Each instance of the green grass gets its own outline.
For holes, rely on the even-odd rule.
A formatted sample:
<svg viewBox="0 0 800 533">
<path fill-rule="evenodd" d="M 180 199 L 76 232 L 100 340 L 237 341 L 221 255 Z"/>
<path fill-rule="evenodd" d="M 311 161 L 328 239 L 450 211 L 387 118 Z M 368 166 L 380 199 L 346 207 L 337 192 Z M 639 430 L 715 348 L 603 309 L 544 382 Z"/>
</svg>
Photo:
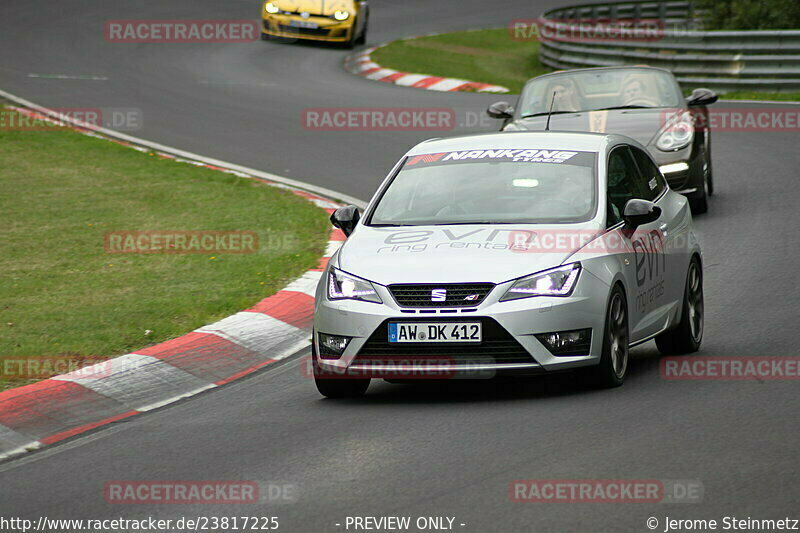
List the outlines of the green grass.
<svg viewBox="0 0 800 533">
<path fill-rule="evenodd" d="M 55 131 L 22 131 L 1 127 L 0 134 L 0 277 L 0 359 L 45 356 L 114 356 L 175 337 L 243 309 L 273 293 L 317 263 L 328 239 L 329 225 L 325 212 L 295 194 L 252 180 L 165 159 L 63 129 Z M 226 230 L 255 231 L 260 235 L 256 254 L 110 254 L 104 250 L 104 234 L 123 230 Z M 2 110 L 6 120 L 13 111 Z"/>
<path fill-rule="evenodd" d="M 519 42 L 511 40 L 507 28 L 460 32 L 396 41 L 375 51 L 371 56 L 380 66 L 408 72 L 456 78 L 499 85 L 509 88 L 512 93 L 518 93 L 528 79 L 551 71 L 538 62 L 538 42 Z"/>
<path fill-rule="evenodd" d="M 372 57 L 374 61 L 384 67 L 401 71 L 462 79 L 499 85 L 509 88 L 511 93 L 519 93 L 527 79 L 553 71 L 540 63 L 538 57 L 538 41 L 512 41 L 507 28 L 495 29 L 457 32 L 395 41 L 373 52 Z M 776 93 L 745 91 L 735 91 L 720 96 L 725 99 L 742 99 L 788 101 L 800 101 L 800 92 L 788 93 Z"/>
</svg>

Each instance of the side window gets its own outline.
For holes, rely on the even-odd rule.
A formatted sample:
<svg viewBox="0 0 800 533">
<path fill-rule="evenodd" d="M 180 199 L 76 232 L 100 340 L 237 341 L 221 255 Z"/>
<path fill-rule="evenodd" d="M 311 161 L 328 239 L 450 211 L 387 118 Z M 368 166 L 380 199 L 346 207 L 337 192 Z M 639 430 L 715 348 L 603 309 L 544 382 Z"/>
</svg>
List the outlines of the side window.
<svg viewBox="0 0 800 533">
<path fill-rule="evenodd" d="M 642 176 L 642 182 L 641 187 L 644 192 L 644 199 L 653 201 L 661 195 L 666 188 L 666 184 L 663 176 L 658 168 L 652 161 L 648 155 L 641 150 L 635 147 L 630 147 Z"/>
<path fill-rule="evenodd" d="M 633 198 L 642 198 L 642 194 L 638 186 L 640 179 L 637 168 L 627 146 L 623 146 L 613 149 L 608 158 L 607 173 L 608 180 L 607 187 L 608 208 L 607 223 L 609 227 L 622 221 L 622 216 L 626 202 Z"/>
</svg>

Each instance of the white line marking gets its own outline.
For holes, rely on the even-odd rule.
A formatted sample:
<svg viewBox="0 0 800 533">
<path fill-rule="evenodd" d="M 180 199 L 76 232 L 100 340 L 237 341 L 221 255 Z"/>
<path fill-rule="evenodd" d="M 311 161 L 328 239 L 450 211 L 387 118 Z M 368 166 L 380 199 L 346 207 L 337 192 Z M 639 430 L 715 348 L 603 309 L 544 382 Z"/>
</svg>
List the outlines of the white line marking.
<svg viewBox="0 0 800 533">
<path fill-rule="evenodd" d="M 29 73 L 28 76 L 29 78 L 52 79 L 79 80 L 98 81 L 106 81 L 110 79 L 104 76 L 88 75 L 74 75 L 52 74 L 54 75 L 41 74 Z"/>
<path fill-rule="evenodd" d="M 0 460 L 8 458 L 12 456 L 25 453 L 40 448 L 43 444 L 39 441 L 31 441 L 31 442 L 0 454 Z"/>
<path fill-rule="evenodd" d="M 323 273 L 319 271 L 309 271 L 282 289 L 284 291 L 292 291 L 305 293 L 313 298 L 315 295 L 316 287 Z"/>
<path fill-rule="evenodd" d="M 335 252 L 340 248 L 344 241 L 329 241 L 326 247 L 324 258 L 328 258 L 332 257 Z"/>
<path fill-rule="evenodd" d="M 144 412 L 151 410 L 173 403 L 181 399 L 196 395 L 206 390 L 217 387 L 218 386 L 212 383 L 207 385 L 167 399 L 138 408 L 137 411 Z"/>
<path fill-rule="evenodd" d="M 224 167 L 233 170 L 249 174 L 253 176 L 312 192 L 358 206 L 363 210 L 366 206 L 367 202 L 345 194 L 320 186 L 274 174 L 223 161 L 153 142 L 105 128 L 98 128 L 93 128 L 93 130 L 113 138 L 147 147 L 154 150 L 161 151 L 215 166 Z M 44 114 L 57 117 L 61 120 L 74 124 L 79 124 L 71 117 L 62 115 L 54 111 L 0 89 L 0 96 L 24 106 L 34 109 Z"/>
</svg>

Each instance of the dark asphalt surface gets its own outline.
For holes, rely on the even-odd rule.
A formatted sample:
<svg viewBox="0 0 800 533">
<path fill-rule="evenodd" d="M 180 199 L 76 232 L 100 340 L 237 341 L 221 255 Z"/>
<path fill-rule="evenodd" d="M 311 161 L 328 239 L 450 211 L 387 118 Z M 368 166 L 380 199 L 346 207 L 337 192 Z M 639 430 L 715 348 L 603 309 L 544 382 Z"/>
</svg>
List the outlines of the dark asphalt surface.
<svg viewBox="0 0 800 533">
<path fill-rule="evenodd" d="M 409 386 L 374 383 L 364 400 L 323 401 L 294 360 L 218 390 L 0 466 L 0 516 L 98 519 L 197 516 L 279 516 L 282 532 L 344 531 L 345 516 L 451 516 L 458 531 L 554 532 L 647 531 L 647 517 L 679 519 L 799 517 L 798 382 L 665 381 L 660 378 L 656 348 L 651 342 L 635 350 L 626 385 L 611 391 L 584 391 L 567 374 L 514 382 Z M 142 110 L 144 127 L 132 135 L 305 181 L 367 199 L 392 163 L 414 142 L 438 134 L 422 132 L 308 132 L 299 119 L 304 107 L 447 106 L 466 118 L 466 112 L 480 113 L 493 95 L 445 94 L 389 86 L 353 77 L 340 67 L 347 52 L 322 46 L 255 43 L 223 45 L 110 44 L 103 41 L 102 26 L 107 19 L 248 18 L 257 13 L 259 2 L 196 0 L 113 2 L 98 0 L 5 0 L 0 6 L 0 88 L 50 107 L 134 107 Z M 701 356 L 797 356 L 795 330 L 798 313 L 797 233 L 793 229 L 800 195 L 796 184 L 800 158 L 797 133 L 719 132 L 714 136 L 715 194 L 708 214 L 695 220 L 705 242 L 706 328 Z M 505 25 L 510 19 L 533 17 L 555 2 L 485 2 L 458 0 L 393 2 L 372 0 L 370 44 L 425 32 Z M 633 479 L 694 480 L 704 487 L 700 503 L 544 504 L 510 502 L 507 488 L 514 479 Z M 103 498 L 103 484 L 115 480 L 253 480 L 294 484 L 297 502 L 266 505 L 109 505 Z M 110 78 L 102 81 L 31 78 L 29 74 L 95 75 Z"/>
</svg>

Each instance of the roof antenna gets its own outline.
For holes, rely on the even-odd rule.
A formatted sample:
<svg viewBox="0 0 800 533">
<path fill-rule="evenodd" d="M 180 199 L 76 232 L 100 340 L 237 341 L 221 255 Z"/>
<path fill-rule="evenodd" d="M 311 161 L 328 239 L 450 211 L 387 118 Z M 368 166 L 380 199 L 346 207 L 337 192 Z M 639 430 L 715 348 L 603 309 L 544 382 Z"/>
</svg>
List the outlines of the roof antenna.
<svg viewBox="0 0 800 533">
<path fill-rule="evenodd" d="M 556 94 L 556 91 L 554 91 L 551 100 L 550 110 L 549 108 L 546 124 L 545 131 L 549 131 L 550 129 L 550 121 L 553 108 L 553 106 Z"/>
</svg>

